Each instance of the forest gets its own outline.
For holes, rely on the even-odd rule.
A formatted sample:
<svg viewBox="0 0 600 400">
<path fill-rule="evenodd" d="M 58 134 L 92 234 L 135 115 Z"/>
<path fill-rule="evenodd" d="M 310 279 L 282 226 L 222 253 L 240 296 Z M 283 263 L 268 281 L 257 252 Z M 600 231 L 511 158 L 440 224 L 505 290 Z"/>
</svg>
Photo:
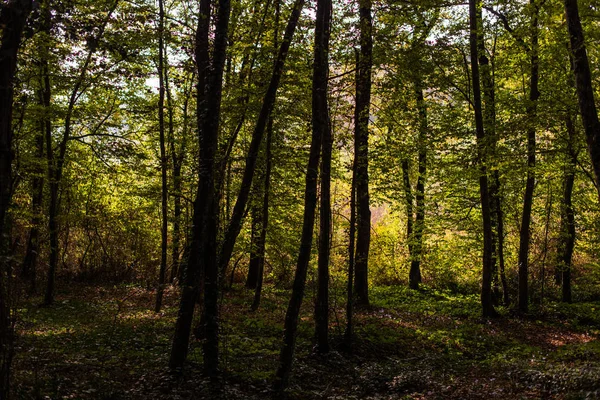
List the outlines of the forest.
<svg viewBox="0 0 600 400">
<path fill-rule="evenodd" d="M 0 4 L 0 399 L 595 399 L 600 397 L 600 124 L 595 98 L 600 94 L 600 5 L 594 0 L 3 0 Z"/>
</svg>

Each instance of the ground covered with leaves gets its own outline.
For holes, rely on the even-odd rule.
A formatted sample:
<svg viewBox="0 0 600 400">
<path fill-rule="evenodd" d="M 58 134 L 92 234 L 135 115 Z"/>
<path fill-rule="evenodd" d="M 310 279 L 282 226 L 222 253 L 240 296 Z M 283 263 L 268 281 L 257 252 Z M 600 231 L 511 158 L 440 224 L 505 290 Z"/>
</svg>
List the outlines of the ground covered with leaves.
<svg viewBox="0 0 600 400">
<path fill-rule="evenodd" d="M 371 308 L 357 311 L 356 337 L 350 353 L 341 340 L 344 325 L 343 296 L 334 296 L 331 318 L 332 351 L 326 355 L 314 355 L 311 341 L 313 329 L 311 292 L 304 302 L 289 399 L 505 399 L 511 398 L 600 399 L 600 302 L 565 304 L 548 302 L 526 317 L 513 316 L 505 309 L 500 319 L 481 320 L 477 297 L 427 289 L 412 291 L 402 287 L 378 287 L 371 290 Z M 224 294 L 221 304 L 221 377 L 210 383 L 201 373 L 202 355 L 201 342 L 193 340 L 187 367 L 181 375 L 172 375 L 166 367 L 177 309 L 177 289 L 167 289 L 163 312 L 153 313 L 154 292 L 135 286 L 116 286 L 104 287 L 72 286 L 58 295 L 55 305 L 49 308 L 38 307 L 40 299 L 31 299 L 19 310 L 18 339 L 13 381 L 14 399 L 263 399 L 268 397 L 282 339 L 282 328 L 289 291 L 266 288 L 260 310 L 251 313 L 252 292 L 237 286 Z"/>
</svg>

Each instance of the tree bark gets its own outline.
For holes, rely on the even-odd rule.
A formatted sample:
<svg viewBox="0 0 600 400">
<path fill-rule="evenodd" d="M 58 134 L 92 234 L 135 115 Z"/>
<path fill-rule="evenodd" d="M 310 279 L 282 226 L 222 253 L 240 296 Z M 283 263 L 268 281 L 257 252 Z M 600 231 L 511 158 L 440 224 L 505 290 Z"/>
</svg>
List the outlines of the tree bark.
<svg viewBox="0 0 600 400">
<path fill-rule="evenodd" d="M 412 246 L 411 263 L 409 278 L 409 286 L 413 289 L 417 289 L 422 280 L 420 266 L 422 254 L 424 222 L 425 216 L 425 185 L 427 169 L 427 151 L 426 146 L 428 127 L 427 114 L 427 110 L 423 94 L 422 83 L 418 79 L 415 85 L 417 106 L 419 115 L 418 154 L 418 173 L 416 189 L 416 213 L 414 227 L 414 238 Z"/>
<path fill-rule="evenodd" d="M 313 101 L 312 105 L 313 111 L 312 122 L 313 126 L 309 156 L 305 181 L 305 191 L 303 225 L 300 246 L 292 292 L 285 317 L 283 345 L 280 353 L 279 366 L 277 370 L 274 385 L 274 391 L 280 396 L 288 386 L 293 360 L 296 339 L 299 314 L 304 294 L 308 267 L 311 253 L 315 214 L 317 203 L 317 186 L 319 162 L 323 136 L 323 129 L 326 129 L 325 120 L 318 120 L 318 116 L 322 116 L 322 94 L 323 89 L 326 101 L 326 87 L 321 87 L 320 74 L 327 76 L 327 71 L 317 71 L 317 63 L 327 61 L 319 58 L 324 56 L 320 47 L 325 44 L 325 31 L 327 24 L 326 19 L 331 11 L 331 3 L 327 0 L 317 0 L 317 20 L 315 34 L 315 66 L 313 72 Z"/>
<path fill-rule="evenodd" d="M 531 215 L 534 187 L 535 189 L 536 141 L 537 101 L 539 97 L 538 85 L 539 81 L 538 38 L 538 24 L 539 6 L 535 4 L 535 0 L 531 0 L 530 5 L 532 9 L 530 59 L 530 85 L 529 100 L 526 111 L 528 118 L 528 123 L 527 134 L 528 138 L 527 145 L 527 175 L 520 235 L 519 256 L 518 260 L 519 272 L 519 287 L 518 308 L 521 313 L 528 313 L 529 291 L 528 285 L 530 233 Z"/>
<path fill-rule="evenodd" d="M 260 236 L 258 242 L 258 271 L 254 297 L 251 309 L 252 311 L 256 311 L 260 304 L 263 282 L 264 276 L 265 254 L 266 239 L 269 217 L 269 202 L 270 180 L 272 165 L 272 152 L 273 120 L 271 118 L 267 126 L 266 151 L 266 161 L 264 181 L 264 191 L 262 207 L 262 221 L 260 229 Z"/>
<path fill-rule="evenodd" d="M 496 130 L 496 118 L 495 85 L 493 75 L 493 68 L 487 55 L 481 8 L 478 8 L 478 28 L 480 32 L 478 39 L 478 58 L 481 74 L 483 117 L 484 128 L 489 148 L 489 163 L 493 171 L 488 171 L 489 188 L 492 231 L 492 266 L 493 300 L 496 304 L 499 300 L 498 274 L 503 282 L 503 293 L 508 296 L 504 271 L 503 233 L 502 204 L 500 195 L 501 187 L 499 176 L 497 156 L 497 146 L 498 138 Z M 498 268 L 499 264 L 503 265 Z"/>
<path fill-rule="evenodd" d="M 572 302 L 571 279 L 572 258 L 575 242 L 575 213 L 572 201 L 572 194 L 574 185 L 577 160 L 574 145 L 576 138 L 576 129 L 573 120 L 570 115 L 566 115 L 565 121 L 568 135 L 565 170 L 563 180 L 563 196 L 561 214 L 560 236 L 558 247 L 558 260 L 559 264 L 557 269 L 561 277 L 562 291 L 562 301 L 568 303 Z"/>
<path fill-rule="evenodd" d="M 43 222 L 42 212 L 43 202 L 44 179 L 45 169 L 43 164 L 45 160 L 45 153 L 44 149 L 45 137 L 51 134 L 51 121 L 48 114 L 50 97 L 49 94 L 50 86 L 48 68 L 48 51 L 45 42 L 48 38 L 44 37 L 38 48 L 40 60 L 39 64 L 40 78 L 38 96 L 40 105 L 44 110 L 39 122 L 39 130 L 36 135 L 36 158 L 35 175 L 32 184 L 32 210 L 33 216 L 31 222 L 32 226 L 29 234 L 26 252 L 22 267 L 22 276 L 30 281 L 30 292 L 34 293 L 36 289 L 37 279 L 37 261 L 39 256 L 40 244 L 40 228 Z M 41 14 L 40 34 L 45 35 L 50 35 L 50 11 L 47 2 L 44 2 L 41 8 Z"/>
<path fill-rule="evenodd" d="M 329 50 L 330 28 L 332 0 L 322 0 L 317 2 L 317 19 L 316 23 L 312 91 L 312 118 L 313 130 L 316 130 L 321 137 L 321 141 L 320 202 L 320 229 L 318 253 L 318 270 L 317 291 L 315 309 L 315 327 L 316 349 L 318 353 L 327 353 L 329 349 L 328 335 L 329 321 L 329 274 L 331 223 L 331 164 L 333 142 L 328 102 Z"/>
<path fill-rule="evenodd" d="M 354 258 L 355 254 L 356 222 L 356 176 L 355 159 L 352 164 L 351 171 L 352 175 L 351 182 L 349 209 L 349 226 L 348 259 L 347 295 L 346 310 L 346 314 L 347 322 L 344 337 L 345 343 L 350 351 L 352 349 L 353 329 L 353 317 L 354 295 L 353 291 L 354 271 L 355 262 Z M 411 220 L 412 218 L 412 211 L 411 213 Z"/>
<path fill-rule="evenodd" d="M 584 41 L 583 29 L 580 20 L 577 0 L 564 0 L 566 17 L 570 41 L 570 45 L 573 56 L 573 68 L 580 110 L 587 141 L 588 149 L 593 167 L 596 186 L 598 189 L 600 198 L 600 123 L 595 102 L 590 67 Z"/>
<path fill-rule="evenodd" d="M 357 216 L 357 230 L 355 264 L 355 288 L 356 304 L 364 306 L 369 306 L 368 285 L 368 264 L 370 241 L 371 218 L 369 192 L 368 161 L 368 147 L 371 87 L 372 51 L 373 44 L 372 39 L 372 27 L 371 0 L 359 0 L 360 53 L 357 64 L 356 100 L 355 117 L 355 141 Z"/>
<path fill-rule="evenodd" d="M 484 318 L 493 317 L 497 315 L 492 302 L 492 264 L 491 266 L 493 249 L 492 242 L 492 231 L 490 201 L 487 172 L 486 164 L 488 152 L 484 128 L 482 109 L 480 78 L 478 60 L 478 43 L 479 27 L 477 15 L 481 5 L 479 0 L 469 0 L 470 42 L 472 84 L 477 143 L 477 150 L 479 169 L 479 175 L 480 197 L 482 213 L 484 239 L 483 248 L 483 265 L 481 298 L 482 308 L 482 314 Z"/>
<path fill-rule="evenodd" d="M 172 266 L 170 278 L 171 283 L 178 279 L 180 284 L 183 282 L 183 276 L 184 272 L 180 262 L 181 252 L 181 226 L 183 214 L 183 210 L 181 202 L 182 196 L 182 168 L 186 153 L 187 139 L 189 132 L 189 117 L 188 113 L 189 101 L 192 92 L 191 87 L 188 89 L 184 89 L 183 111 L 183 130 L 181 139 L 179 149 L 176 148 L 175 143 L 173 116 L 173 107 L 169 83 L 168 64 L 165 69 L 165 84 L 169 114 L 169 144 L 173 167 L 173 207 L 174 212 L 173 217 L 172 248 Z M 192 73 L 192 82 L 195 78 L 196 74 Z"/>
<path fill-rule="evenodd" d="M 160 162 L 161 170 L 161 258 L 155 308 L 155 312 L 160 312 L 162 305 L 164 287 L 166 280 L 168 242 L 168 198 L 167 175 L 167 159 L 165 139 L 164 102 L 165 104 L 165 73 L 164 56 L 165 52 L 164 39 L 164 24 L 165 14 L 163 0 L 159 0 L 158 54 L 159 96 L 158 108 L 159 128 Z"/>
<path fill-rule="evenodd" d="M 409 163 L 407 159 L 402 160 L 403 185 L 405 194 L 406 212 L 407 223 L 406 228 L 406 235 L 409 253 L 409 260 L 412 260 L 413 250 L 413 226 L 414 222 L 413 207 L 413 197 L 412 190 L 410 182 L 410 172 Z M 409 274 L 409 285 L 410 283 L 410 272 Z"/>
<path fill-rule="evenodd" d="M 14 87 L 14 80 L 17 64 L 17 57 L 24 28 L 32 8 L 32 2 L 27 0 L 14 0 L 3 4 L 0 10 L 0 23 L 3 27 L 0 45 L 0 399 L 7 399 L 9 394 L 12 359 L 14 354 L 14 322 L 11 316 L 10 289 L 10 262 L 9 258 L 10 234 L 8 227 L 8 209 L 11 203 L 13 182 L 12 171 L 13 154 L 12 149 L 12 118 Z"/>
<path fill-rule="evenodd" d="M 194 207 L 192 237 L 190 241 L 188 263 L 180 303 L 180 308 L 176 324 L 169 365 L 173 369 L 180 369 L 186 360 L 195 304 L 198 294 L 200 277 L 204 274 L 204 328 L 205 340 L 203 345 L 204 355 L 204 370 L 210 376 L 214 376 L 218 371 L 218 271 L 216 261 L 216 240 L 218 224 L 218 197 L 215 180 L 215 158 L 218 142 L 219 123 L 222 92 L 222 82 L 227 44 L 227 35 L 231 5 L 229 0 L 222 0 L 218 2 L 215 27 L 212 63 L 209 57 L 209 35 L 211 0 L 202 0 L 200 4 L 200 13 L 198 21 L 196 45 L 196 59 L 198 71 L 197 96 L 197 119 L 199 135 L 199 180 Z"/>
</svg>

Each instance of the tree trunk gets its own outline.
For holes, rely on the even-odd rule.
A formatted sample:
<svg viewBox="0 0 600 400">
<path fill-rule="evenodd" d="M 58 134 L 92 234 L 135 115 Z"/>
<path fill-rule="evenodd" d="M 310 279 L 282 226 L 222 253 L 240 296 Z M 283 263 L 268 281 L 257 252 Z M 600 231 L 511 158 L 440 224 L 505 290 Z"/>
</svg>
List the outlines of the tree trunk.
<svg viewBox="0 0 600 400">
<path fill-rule="evenodd" d="M 524 200 L 520 235 L 519 256 L 518 260 L 519 272 L 519 289 L 518 308 L 521 313 L 528 313 L 529 292 L 528 283 L 530 232 L 531 214 L 533 199 L 533 194 L 535 185 L 536 143 L 537 101 L 539 97 L 538 85 L 539 79 L 538 46 L 538 22 L 539 6 L 535 4 L 535 0 L 531 0 L 530 4 L 533 10 L 531 25 L 531 68 L 529 100 L 527 107 L 528 124 L 527 159 L 527 176 Z"/>
<path fill-rule="evenodd" d="M 480 67 L 483 107 L 482 112 L 483 116 L 484 130 L 487 140 L 489 155 L 488 163 L 493 167 L 488 177 L 489 182 L 490 208 L 492 228 L 492 264 L 493 300 L 495 305 L 499 300 L 499 295 L 498 279 L 499 271 L 498 264 L 504 260 L 503 249 L 503 239 L 500 232 L 503 228 L 500 193 L 501 188 L 500 183 L 496 150 L 497 146 L 498 138 L 496 130 L 496 114 L 495 91 L 492 66 L 490 64 L 485 43 L 485 35 L 483 29 L 483 21 L 481 11 L 479 7 L 477 16 L 478 20 L 478 27 L 480 34 L 478 37 L 478 59 Z M 507 281 L 504 275 L 503 282 Z M 504 292 L 506 293 L 506 286 L 504 286 Z M 503 265 L 501 269 L 503 272 Z"/>
<path fill-rule="evenodd" d="M 316 24 L 313 73 L 312 100 L 312 119 L 313 129 L 321 136 L 321 140 L 320 203 L 320 228 L 318 254 L 318 283 L 315 308 L 315 327 L 316 349 L 318 353 L 327 353 L 329 349 L 328 337 L 329 317 L 329 274 L 331 223 L 331 165 L 333 141 L 328 103 L 329 49 L 331 11 L 332 5 L 332 0 L 322 0 L 318 2 L 318 11 Z"/>
<path fill-rule="evenodd" d="M 412 190 L 410 182 L 410 172 L 409 163 L 407 159 L 402 160 L 403 185 L 405 194 L 406 212 L 407 223 L 406 228 L 406 236 L 408 245 L 409 255 L 409 260 L 412 260 L 413 250 L 413 226 L 414 222 L 413 207 L 413 197 Z M 410 272 L 409 274 L 409 285 L 410 283 Z"/>
<path fill-rule="evenodd" d="M 371 0 L 359 0 L 360 53 L 357 64 L 355 123 L 355 149 L 356 171 L 357 223 L 357 230 L 355 264 L 355 283 L 356 301 L 358 305 L 368 306 L 369 302 L 368 291 L 368 261 L 370 242 L 370 213 L 368 166 L 368 148 L 370 109 L 371 83 L 372 55 L 372 29 Z"/>
<path fill-rule="evenodd" d="M 32 7 L 32 2 L 25 0 L 16 0 L 3 3 L 0 11 L 0 22 L 3 26 L 0 48 L 0 399 L 8 399 L 11 371 L 11 366 L 14 353 L 14 322 L 11 316 L 10 289 L 10 275 L 9 247 L 11 242 L 7 219 L 8 209 L 11 202 L 13 181 L 12 172 L 12 114 L 14 90 L 13 82 L 17 64 L 17 56 L 24 28 Z"/>
<path fill-rule="evenodd" d="M 262 204 L 264 200 L 264 194 L 260 193 L 263 191 L 256 190 L 256 199 L 254 199 L 253 203 L 257 203 L 251 206 L 251 233 L 250 256 L 248 267 L 248 273 L 246 283 L 246 287 L 250 289 L 256 289 L 260 267 L 260 244 L 263 218 L 262 213 L 262 205 L 258 203 L 260 199 Z M 265 181 L 259 183 L 257 180 L 254 187 L 261 186 Z"/>
<path fill-rule="evenodd" d="M 251 309 L 252 311 L 256 311 L 260 304 L 263 283 L 264 275 L 265 256 L 266 246 L 266 239 L 269 217 L 269 202 L 270 180 L 272 165 L 272 147 L 273 125 L 272 117 L 267 126 L 266 151 L 266 160 L 264 182 L 264 190 L 262 208 L 261 212 L 262 216 L 262 222 L 260 228 L 260 234 L 258 242 L 258 271 L 254 297 Z"/>
<path fill-rule="evenodd" d="M 469 0 L 469 7 L 470 33 L 470 46 L 473 99 L 473 106 L 475 115 L 475 119 L 477 143 L 477 152 L 479 168 L 479 175 L 480 195 L 482 214 L 484 239 L 483 248 L 483 259 L 482 290 L 481 294 L 482 312 L 483 318 L 492 317 L 496 315 L 492 300 L 491 286 L 492 282 L 492 255 L 493 251 L 492 240 L 492 230 L 489 191 L 486 164 L 488 153 L 483 121 L 480 80 L 478 60 L 478 10 L 481 6 L 478 0 Z"/>
<path fill-rule="evenodd" d="M 353 291 L 354 269 L 355 244 L 356 232 L 356 177 L 355 159 L 352 164 L 352 171 L 351 186 L 349 208 L 350 217 L 349 218 L 349 232 L 348 255 L 348 267 L 347 290 L 346 315 L 347 321 L 344 338 L 347 346 L 350 351 L 352 349 L 353 327 L 353 315 L 354 295 Z"/>
<path fill-rule="evenodd" d="M 155 312 L 160 312 L 162 304 L 163 295 L 166 278 L 168 241 L 168 199 L 167 176 L 167 158 L 165 140 L 165 124 L 164 117 L 165 87 L 164 70 L 165 72 L 164 57 L 165 52 L 164 45 L 164 24 L 165 14 L 163 0 L 158 0 L 159 5 L 158 50 L 159 99 L 158 106 L 159 128 L 160 161 L 161 169 L 161 258 L 159 274 L 159 279 L 155 307 Z"/>
<path fill-rule="evenodd" d="M 290 45 L 304 4 L 304 0 L 295 0 L 288 22 L 277 58 L 275 62 L 270 82 L 264 97 L 262 105 L 252 136 L 246 159 L 246 163 L 239 193 L 233 209 L 233 214 L 226 230 L 218 260 L 219 270 L 223 275 L 230 261 L 234 246 L 242 226 L 243 219 L 255 171 L 259 151 L 264 132 L 275 103 L 277 91 Z"/>
<path fill-rule="evenodd" d="M 216 241 L 218 222 L 218 197 L 215 180 L 215 156 L 217 151 L 223 74 L 227 44 L 227 38 L 230 10 L 230 0 L 221 0 L 217 7 L 212 63 L 209 57 L 209 35 L 211 0 L 202 0 L 200 4 L 200 13 L 198 21 L 196 45 L 196 59 L 198 70 L 197 97 L 197 119 L 199 135 L 199 180 L 194 208 L 192 235 L 189 246 L 188 264 L 181 296 L 179 313 L 177 319 L 169 364 L 172 369 L 180 369 L 186 360 L 195 304 L 198 294 L 200 277 L 204 273 L 204 326 L 205 340 L 203 345 L 204 355 L 204 370 L 210 376 L 216 375 L 218 368 L 218 272 L 216 261 Z"/>
<path fill-rule="evenodd" d="M 498 260 L 500 271 L 500 275 L 503 293 L 503 302 L 506 307 L 510 304 L 510 299 L 507 280 L 505 272 L 504 247 L 504 217 L 502 207 L 502 197 L 498 191 L 496 199 L 497 221 L 498 237 L 497 235 L 498 245 Z M 494 179 L 496 182 L 496 187 L 500 187 L 499 174 L 497 170 L 494 173 Z"/>
<path fill-rule="evenodd" d="M 32 212 L 33 216 L 31 221 L 32 225 L 28 239 L 27 248 L 22 267 L 22 276 L 30 281 L 30 289 L 33 294 L 36 290 L 37 278 L 37 261 L 39 256 L 40 244 L 40 228 L 43 222 L 42 212 L 43 202 L 44 179 L 45 169 L 43 164 L 45 160 L 44 141 L 46 136 L 51 135 L 51 121 L 48 114 L 50 97 L 45 95 L 50 89 L 49 77 L 48 72 L 47 49 L 45 44 L 41 44 L 38 49 L 40 57 L 40 81 L 39 98 L 40 106 L 44 109 L 42 118 L 40 118 L 39 130 L 36 135 L 36 158 L 35 175 L 32 183 Z M 40 29 L 40 34 L 49 35 L 50 25 L 50 11 L 45 2 L 41 11 L 43 14 Z"/>
<path fill-rule="evenodd" d="M 257 310 L 260 304 L 262 290 L 264 277 L 264 269 L 266 257 L 266 237 L 269 219 L 269 206 L 270 186 L 272 166 L 272 153 L 273 131 L 273 117 L 271 114 L 267 127 L 266 150 L 266 161 L 264 181 L 264 191 L 262 215 L 263 217 L 259 247 L 260 262 L 259 265 L 259 273 L 253 301 L 251 308 L 254 312 Z M 275 24 L 273 42 L 274 40 L 274 57 L 277 57 L 276 50 L 278 47 L 280 12 L 280 0 L 275 0 Z"/>
<path fill-rule="evenodd" d="M 303 224 L 301 240 L 292 292 L 285 317 L 283 345 L 280 354 L 279 366 L 277 370 L 274 385 L 275 393 L 281 395 L 288 385 L 292 366 L 296 339 L 299 314 L 304 294 L 308 267 L 311 253 L 316 205 L 317 205 L 317 185 L 319 161 L 324 129 L 328 128 L 326 120 L 319 120 L 319 117 L 329 118 L 321 112 L 327 103 L 321 105 L 322 97 L 327 95 L 327 86 L 322 86 L 322 73 L 327 77 L 327 70 L 317 70 L 317 65 L 321 66 L 328 61 L 322 58 L 327 51 L 321 48 L 327 43 L 325 34 L 328 34 L 328 22 L 326 22 L 331 11 L 331 4 L 329 0 L 318 0 L 315 36 L 315 62 L 313 72 L 313 100 L 312 105 L 313 111 L 312 122 L 313 126 L 308 164 L 305 181 L 305 191 Z"/>
<path fill-rule="evenodd" d="M 583 125 L 585 130 L 588 148 L 594 172 L 597 187 L 600 195 L 600 123 L 594 98 L 591 73 L 588 58 L 584 41 L 583 31 L 580 20 L 577 0 L 564 0 L 567 24 L 570 37 L 571 50 L 573 54 L 573 67 L 579 104 Z"/>
<path fill-rule="evenodd" d="M 563 195 L 561 214 L 560 236 L 558 247 L 558 260 L 559 264 L 557 268 L 560 274 L 562 283 L 562 301 L 570 303 L 572 301 L 571 286 L 571 276 L 572 258 L 575 242 L 575 213 L 572 201 L 572 194 L 574 185 L 576 165 L 577 161 L 574 146 L 576 138 L 576 130 L 573 119 L 568 114 L 565 119 L 568 137 L 565 170 L 564 174 Z"/>
<path fill-rule="evenodd" d="M 182 197 L 182 168 L 186 152 L 187 138 L 189 131 L 189 117 L 188 113 L 189 99 L 191 95 L 191 88 L 184 90 L 183 111 L 183 132 L 180 141 L 181 143 L 179 149 L 176 149 L 175 143 L 173 117 L 173 107 L 169 83 L 168 66 L 166 64 L 165 73 L 165 84 L 169 114 L 169 143 L 173 166 L 173 201 L 174 205 L 172 243 L 172 266 L 170 278 L 171 283 L 178 279 L 180 284 L 183 282 L 183 269 L 180 262 L 181 252 L 181 227 L 183 212 L 181 201 Z M 192 76 L 192 80 L 196 77 L 195 72 Z"/>
<path fill-rule="evenodd" d="M 414 238 L 412 246 L 411 265 L 409 276 L 409 286 L 413 289 L 417 289 L 422 280 L 420 266 L 422 254 L 425 211 L 425 186 L 427 167 L 427 153 L 426 144 L 428 128 L 427 115 L 427 110 L 424 99 L 421 81 L 417 81 L 415 86 L 416 94 L 417 106 L 419 114 L 418 156 L 418 174 L 416 190 L 416 215 L 414 227 Z"/>
</svg>

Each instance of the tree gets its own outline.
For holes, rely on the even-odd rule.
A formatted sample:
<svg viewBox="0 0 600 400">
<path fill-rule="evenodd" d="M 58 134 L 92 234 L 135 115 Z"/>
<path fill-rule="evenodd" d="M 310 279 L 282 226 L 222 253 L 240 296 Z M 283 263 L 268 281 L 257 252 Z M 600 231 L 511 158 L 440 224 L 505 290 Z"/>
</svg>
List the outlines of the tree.
<svg viewBox="0 0 600 400">
<path fill-rule="evenodd" d="M 479 30 L 477 14 L 481 3 L 477 0 L 469 0 L 470 39 L 471 72 L 473 100 L 472 105 L 474 109 L 476 130 L 477 146 L 477 159 L 479 170 L 479 180 L 481 209 L 483 224 L 483 272 L 481 297 L 482 313 L 484 317 L 492 317 L 497 314 L 492 303 L 492 255 L 493 251 L 492 238 L 492 230 L 490 201 L 487 169 L 486 167 L 488 152 L 483 122 L 480 79 L 478 57 L 478 40 Z"/>
<path fill-rule="evenodd" d="M 215 158 L 217 150 L 223 74 L 227 44 L 227 37 L 231 5 L 228 0 L 219 1 L 217 9 L 212 59 L 209 58 L 209 36 L 211 0 L 203 0 L 200 5 L 195 52 L 198 71 L 197 96 L 197 113 L 200 151 L 199 158 L 199 177 L 194 208 L 193 223 L 184 284 L 182 288 L 179 310 L 169 364 L 172 369 L 181 369 L 187 356 L 189 338 L 200 279 L 204 274 L 204 313 L 205 319 L 204 368 L 207 374 L 214 375 L 218 372 L 218 269 L 216 261 L 216 246 L 218 222 L 218 194 L 215 181 Z"/>
<path fill-rule="evenodd" d="M 564 0 L 565 11 L 570 41 L 570 47 L 573 54 L 573 72 L 575 76 L 576 87 L 583 124 L 586 135 L 588 147 L 597 187 L 600 195 L 600 124 L 596 107 L 594 96 L 590 67 L 585 44 L 583 30 L 580 19 L 577 0 Z"/>
<path fill-rule="evenodd" d="M 329 50 L 330 26 L 332 7 L 331 0 L 325 0 L 317 4 L 317 18 L 315 32 L 315 43 L 313 73 L 312 106 L 312 124 L 313 128 L 321 138 L 320 202 L 320 224 L 318 264 L 318 285 L 315 308 L 315 334 L 318 352 L 326 354 L 329 350 L 328 336 L 329 322 L 329 275 L 331 220 L 331 170 L 333 139 L 328 103 Z"/>
<path fill-rule="evenodd" d="M 13 149 L 12 144 L 12 117 L 15 73 L 17 66 L 17 57 L 25 25 L 32 8 L 32 2 L 25 0 L 14 0 L 2 5 L 0 12 L 0 25 L 3 26 L 0 45 L 0 399 L 7 399 L 9 395 L 11 370 L 11 366 L 14 353 L 14 326 L 11 314 L 10 281 L 11 277 L 10 268 L 10 255 L 8 251 L 10 241 L 8 213 L 11 202 L 13 181 L 12 172 Z"/>
<path fill-rule="evenodd" d="M 530 76 L 529 99 L 526 112 L 528 117 L 527 138 L 527 178 L 524 198 L 520 237 L 519 254 L 518 264 L 519 268 L 519 289 L 518 306 L 520 312 L 524 313 L 528 312 L 529 292 L 528 276 L 529 272 L 529 259 L 531 211 L 533 202 L 533 194 L 535 186 L 536 146 L 536 136 L 537 102 L 540 94 L 538 89 L 539 81 L 538 29 L 538 25 L 539 5 L 535 3 L 535 0 L 531 0 L 530 4 L 532 13 L 531 22 L 530 67 Z"/>
<path fill-rule="evenodd" d="M 355 274 L 355 294 L 357 303 L 365 306 L 369 304 L 368 291 L 368 262 L 370 242 L 371 218 L 369 195 L 368 155 L 369 126 L 370 114 L 371 92 L 372 48 L 373 47 L 372 32 L 371 0 L 359 0 L 359 16 L 360 50 L 357 62 L 356 98 L 355 117 L 355 149 L 357 226 L 356 249 L 354 266 Z"/>
<path fill-rule="evenodd" d="M 167 158 L 166 149 L 164 112 L 165 94 L 165 80 L 166 70 L 164 60 L 165 49 L 164 40 L 164 25 L 165 13 L 163 0 L 159 0 L 158 50 L 159 99 L 158 104 L 159 134 L 160 156 L 161 182 L 161 216 L 162 220 L 161 229 L 161 256 L 158 287 L 155 308 L 155 312 L 160 312 L 162 303 L 164 288 L 166 280 L 168 241 L 168 205 Z M 172 117 L 170 125 L 172 128 Z"/>
</svg>

